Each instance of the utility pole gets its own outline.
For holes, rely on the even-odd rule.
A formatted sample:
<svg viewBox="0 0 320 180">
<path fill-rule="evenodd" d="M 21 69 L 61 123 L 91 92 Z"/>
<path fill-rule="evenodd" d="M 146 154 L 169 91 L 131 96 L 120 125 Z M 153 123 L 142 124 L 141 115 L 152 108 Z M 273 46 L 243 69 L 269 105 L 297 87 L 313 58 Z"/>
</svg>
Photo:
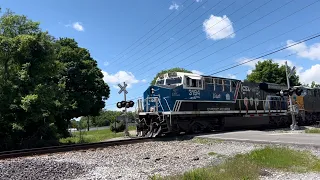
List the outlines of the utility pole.
<svg viewBox="0 0 320 180">
<path fill-rule="evenodd" d="M 292 118 L 292 124 L 290 126 L 291 130 L 297 130 L 298 128 L 296 121 L 294 112 L 293 111 L 292 97 L 289 93 L 288 95 L 290 104 L 290 111 Z M 293 68 L 290 73 L 291 74 L 288 74 L 288 70 L 287 61 L 285 62 L 286 70 L 286 75 L 288 90 L 290 89 L 290 83 L 289 78 L 292 74 L 294 70 L 295 67 L 293 67 Z"/>
<path fill-rule="evenodd" d="M 124 95 L 124 102 L 126 102 L 126 95 L 128 92 L 126 89 L 127 85 L 124 81 L 123 86 L 120 85 L 122 84 L 118 84 L 119 88 L 120 86 L 120 91 L 117 93 L 121 94 L 122 91 Z M 128 127 L 128 123 L 127 125 L 128 120 L 127 115 L 127 107 L 126 105 L 124 106 L 125 110 L 124 108 L 125 122 L 125 136 L 129 136 Z"/>
</svg>

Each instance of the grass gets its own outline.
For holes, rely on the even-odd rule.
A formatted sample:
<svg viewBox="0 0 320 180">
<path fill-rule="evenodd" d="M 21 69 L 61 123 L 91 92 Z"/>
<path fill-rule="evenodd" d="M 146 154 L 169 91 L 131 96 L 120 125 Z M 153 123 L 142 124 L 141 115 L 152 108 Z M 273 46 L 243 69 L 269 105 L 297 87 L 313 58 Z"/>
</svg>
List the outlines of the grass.
<svg viewBox="0 0 320 180">
<path fill-rule="evenodd" d="M 120 137 L 124 136 L 124 132 L 115 133 L 113 132 L 109 129 L 103 129 L 101 130 L 95 130 L 85 131 L 81 132 L 82 138 L 81 140 L 80 136 L 80 132 L 74 132 L 71 137 L 59 139 L 61 140 L 59 142 L 63 144 L 67 144 L 86 143 L 99 142 L 105 140 L 113 138 Z M 133 126 L 129 126 L 128 129 L 129 131 L 137 129 Z"/>
<path fill-rule="evenodd" d="M 218 179 L 224 179 L 228 180 L 239 179 L 258 179 L 262 169 L 277 169 L 285 171 L 298 172 L 302 172 L 315 171 L 320 172 L 320 159 L 317 158 L 309 152 L 305 151 L 298 151 L 287 148 L 271 147 L 266 147 L 266 148 L 255 150 L 249 153 L 245 154 L 239 154 L 231 158 L 226 159 L 226 161 L 219 165 L 202 168 L 195 169 L 180 175 L 161 177 L 157 175 L 150 177 L 150 179 L 155 180 L 161 180 L 165 179 L 172 180 L 195 180 Z M 209 153 L 209 155 L 216 155 L 216 153 Z"/>
<path fill-rule="evenodd" d="M 313 128 L 311 129 L 307 129 L 306 128 L 305 133 L 319 133 L 320 135 L 320 128 Z"/>
<path fill-rule="evenodd" d="M 211 156 L 217 156 L 215 157 L 220 158 L 227 157 L 225 155 L 214 152 L 209 152 L 208 155 Z"/>
<path fill-rule="evenodd" d="M 248 159 L 262 167 L 266 168 L 277 169 L 288 171 L 299 172 L 316 171 L 320 171 L 320 160 L 309 152 L 307 151 L 300 151 L 294 150 L 287 148 L 276 148 L 266 147 L 266 148 L 258 150 L 253 151 L 249 154 L 245 155 Z"/>
<path fill-rule="evenodd" d="M 209 144 L 220 143 L 224 141 L 222 140 L 215 139 L 203 138 L 194 138 L 193 137 L 192 142 L 202 144 L 207 144 L 211 145 Z"/>
<path fill-rule="evenodd" d="M 209 152 L 208 155 L 210 156 L 214 156 L 218 154 L 218 153 L 213 152 Z"/>
</svg>

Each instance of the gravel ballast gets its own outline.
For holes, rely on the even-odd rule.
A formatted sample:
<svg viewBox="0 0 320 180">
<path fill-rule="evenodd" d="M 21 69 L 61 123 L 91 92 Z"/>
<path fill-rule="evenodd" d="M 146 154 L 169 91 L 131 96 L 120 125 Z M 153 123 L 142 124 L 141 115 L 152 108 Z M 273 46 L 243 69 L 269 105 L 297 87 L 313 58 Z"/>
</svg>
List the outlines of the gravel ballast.
<svg viewBox="0 0 320 180">
<path fill-rule="evenodd" d="M 220 164 L 226 156 L 232 156 L 236 154 L 249 152 L 257 148 L 265 146 L 260 144 L 226 141 L 200 144 L 192 140 L 186 140 L 184 141 L 159 141 L 125 145 L 81 151 L 54 154 L 0 161 L 0 179 L 75 179 L 79 180 L 92 179 L 117 179 L 121 180 L 136 179 L 146 179 L 150 176 L 157 174 L 164 176 L 182 173 L 189 170 L 210 165 Z M 320 174 L 314 173 L 301 174 L 274 172 L 269 172 L 267 176 L 260 178 L 268 180 L 273 179 L 320 179 Z M 292 147 L 294 148 L 311 150 L 315 155 L 320 156 L 320 150 L 315 148 L 305 147 Z M 213 156 L 208 155 L 209 152 L 218 153 Z"/>
</svg>

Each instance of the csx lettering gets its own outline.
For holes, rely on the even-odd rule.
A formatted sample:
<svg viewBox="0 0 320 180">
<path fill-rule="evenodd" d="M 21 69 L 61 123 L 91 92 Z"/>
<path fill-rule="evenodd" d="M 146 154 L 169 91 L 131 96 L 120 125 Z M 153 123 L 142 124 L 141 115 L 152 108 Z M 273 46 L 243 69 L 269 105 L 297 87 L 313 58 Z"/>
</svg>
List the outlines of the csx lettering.
<svg viewBox="0 0 320 180">
<path fill-rule="evenodd" d="M 200 90 L 189 90 L 189 95 L 192 96 L 200 96 Z"/>
<path fill-rule="evenodd" d="M 247 86 L 242 86 L 242 91 L 245 92 L 249 92 L 250 90 L 251 89 Z"/>
</svg>

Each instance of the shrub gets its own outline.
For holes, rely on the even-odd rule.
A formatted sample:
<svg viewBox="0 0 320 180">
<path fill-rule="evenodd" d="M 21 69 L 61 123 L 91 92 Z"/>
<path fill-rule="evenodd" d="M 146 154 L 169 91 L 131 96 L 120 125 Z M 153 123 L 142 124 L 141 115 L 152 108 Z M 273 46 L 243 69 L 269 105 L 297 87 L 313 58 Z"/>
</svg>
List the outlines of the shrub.
<svg viewBox="0 0 320 180">
<path fill-rule="evenodd" d="M 111 131 L 114 132 L 123 132 L 125 129 L 125 124 L 122 122 L 116 122 L 116 126 L 115 123 L 111 123 L 110 128 Z"/>
</svg>

